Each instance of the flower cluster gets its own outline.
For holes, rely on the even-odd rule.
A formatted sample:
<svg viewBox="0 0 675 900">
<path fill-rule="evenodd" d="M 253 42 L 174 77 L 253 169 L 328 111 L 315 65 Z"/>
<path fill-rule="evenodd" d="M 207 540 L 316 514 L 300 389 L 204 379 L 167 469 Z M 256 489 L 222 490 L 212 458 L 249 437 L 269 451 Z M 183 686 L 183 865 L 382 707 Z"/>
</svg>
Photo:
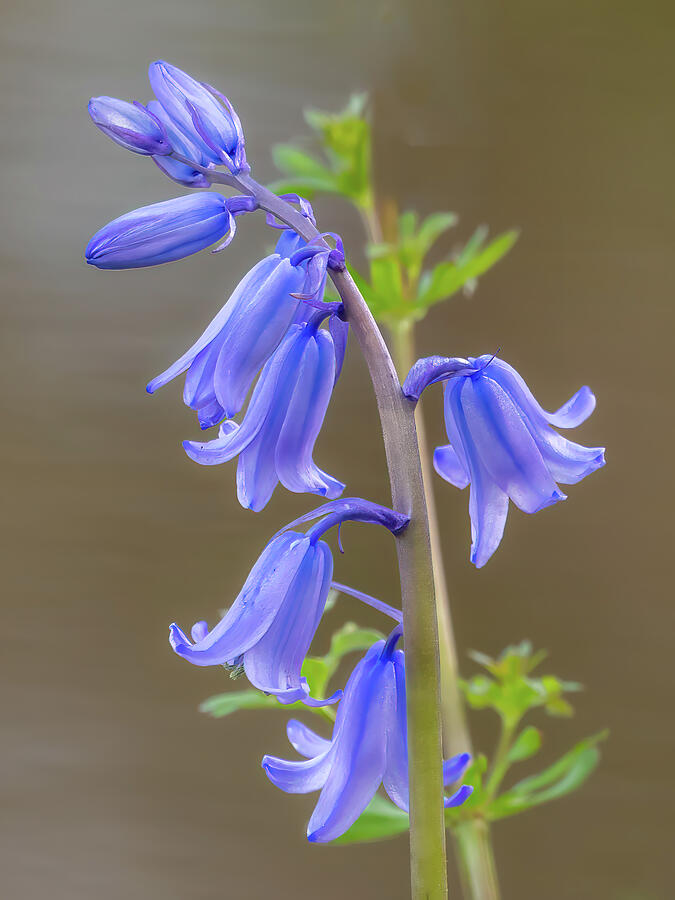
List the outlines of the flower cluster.
<svg viewBox="0 0 675 900">
<path fill-rule="evenodd" d="M 325 740 L 294 720 L 287 724 L 290 742 L 306 760 L 293 762 L 266 756 L 262 764 L 270 780 L 288 793 L 322 791 L 307 830 L 310 841 L 331 841 L 346 831 L 361 814 L 381 784 L 397 807 L 408 810 L 408 757 L 404 651 L 395 648 L 404 631 L 399 623 L 387 640 L 374 643 L 349 677 L 344 693 L 315 697 L 302 668 L 324 611 L 333 576 L 333 555 L 323 535 L 349 520 L 381 525 L 397 536 L 409 525 L 407 516 L 361 498 L 339 498 L 346 486 L 314 464 L 313 453 L 344 358 L 348 329 L 343 304 L 324 300 L 327 273 L 345 268 L 344 248 L 338 234 L 318 234 L 309 202 L 289 194 L 307 241 L 277 218 L 278 205 L 266 206 L 268 226 L 282 230 L 274 250 L 247 273 L 192 347 L 146 386 L 150 394 L 184 374 L 183 398 L 203 431 L 218 427 L 218 435 L 205 441 L 185 440 L 185 454 L 201 465 L 216 465 L 237 458 L 237 496 L 243 506 L 258 511 L 266 507 L 279 483 L 290 491 L 327 497 L 330 501 L 288 525 L 268 542 L 231 607 L 213 628 L 199 620 L 188 635 L 174 623 L 170 628 L 170 644 L 177 655 L 198 666 L 222 666 L 244 672 L 253 686 L 286 705 L 299 703 L 310 708 L 339 703 L 331 741 Z M 258 210 L 271 196 L 250 179 L 242 127 L 234 108 L 220 92 L 161 60 L 150 65 L 149 77 L 156 99 L 145 105 L 104 96 L 90 100 L 89 113 L 98 128 L 120 146 L 152 159 L 172 180 L 188 188 L 209 188 L 215 180 L 240 190 L 234 198 L 202 191 L 135 210 L 111 221 L 89 241 L 85 261 L 101 270 L 148 267 L 180 259 L 218 243 L 220 251 L 234 239 L 237 217 Z M 574 427 L 590 414 L 596 400 L 585 387 L 555 414 L 545 413 L 514 369 L 499 360 L 431 357 L 413 365 L 402 392 L 415 402 L 428 384 L 445 381 L 445 415 L 450 444 L 435 451 L 436 471 L 459 488 L 471 484 L 472 562 L 482 567 L 501 541 L 510 497 L 525 512 L 535 512 L 564 498 L 556 483 L 575 483 L 604 463 L 602 449 L 587 449 L 562 438 L 552 427 Z M 445 805 L 461 805 L 471 789 L 457 784 L 470 759 L 464 752 L 443 764 L 443 784 L 456 786 Z M 402 613 L 361 592 L 338 586 L 400 622 Z"/>
</svg>

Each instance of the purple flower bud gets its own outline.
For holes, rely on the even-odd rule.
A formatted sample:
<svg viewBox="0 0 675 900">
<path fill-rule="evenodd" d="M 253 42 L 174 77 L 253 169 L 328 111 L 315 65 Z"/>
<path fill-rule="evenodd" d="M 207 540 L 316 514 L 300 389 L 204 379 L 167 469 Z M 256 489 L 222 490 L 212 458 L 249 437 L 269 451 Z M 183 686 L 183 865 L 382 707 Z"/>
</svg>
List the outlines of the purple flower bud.
<svg viewBox="0 0 675 900">
<path fill-rule="evenodd" d="M 86 248 L 85 257 L 89 264 L 102 269 L 125 269 L 152 266 L 186 257 L 213 244 L 227 234 L 231 226 L 231 215 L 224 197 L 215 193 L 197 193 L 158 203 L 132 211 L 110 222 L 93 237 Z"/>
<path fill-rule="evenodd" d="M 149 66 L 149 80 L 159 102 L 181 132 L 199 146 L 208 159 L 217 164 L 226 164 L 233 174 L 247 169 L 244 148 L 244 136 L 238 116 L 228 100 L 208 85 L 197 81 L 182 70 L 160 59 Z"/>
<path fill-rule="evenodd" d="M 203 153 L 199 145 L 181 132 L 159 102 L 155 100 L 148 103 L 147 108 L 161 123 L 165 129 L 174 152 L 193 162 L 198 166 L 205 168 L 213 165 L 210 157 Z M 195 188 L 210 188 L 210 181 L 202 172 L 169 156 L 157 155 L 152 157 L 157 166 L 174 181 L 185 186 Z"/>
<path fill-rule="evenodd" d="M 355 668 L 346 685 L 344 696 L 339 706 L 331 740 L 324 739 L 296 720 L 291 720 L 287 727 L 289 742 L 305 760 L 291 761 L 269 756 L 263 757 L 262 766 L 272 783 L 287 793 L 321 792 L 307 829 L 308 839 L 313 842 L 329 842 L 340 836 L 356 821 L 382 784 L 392 801 L 406 812 L 409 806 L 405 671 L 404 652 L 394 649 L 401 632 L 400 627 L 394 630 L 388 640 L 375 643 Z M 444 799 L 446 808 L 462 805 L 473 790 L 465 785 L 457 788 L 456 784 L 470 761 L 469 753 L 462 753 L 443 763 L 444 786 L 454 785 L 452 796 Z"/>
<path fill-rule="evenodd" d="M 130 102 L 111 97 L 104 96 L 92 98 L 89 102 L 88 110 L 94 124 L 105 134 L 124 148 L 143 155 L 164 156 L 172 152 L 172 147 L 165 129 L 160 120 L 141 104 L 137 102 Z"/>
</svg>

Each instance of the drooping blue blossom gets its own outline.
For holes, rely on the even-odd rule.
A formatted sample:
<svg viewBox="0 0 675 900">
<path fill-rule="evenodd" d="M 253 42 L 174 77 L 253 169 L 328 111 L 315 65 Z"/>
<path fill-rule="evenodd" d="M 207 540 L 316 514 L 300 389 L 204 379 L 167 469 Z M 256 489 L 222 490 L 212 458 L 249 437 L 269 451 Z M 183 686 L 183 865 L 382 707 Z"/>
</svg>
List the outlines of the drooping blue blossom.
<svg viewBox="0 0 675 900">
<path fill-rule="evenodd" d="M 373 645 L 351 674 L 338 710 L 331 741 L 325 740 L 298 721 L 291 720 L 287 727 L 289 742 L 306 760 L 290 761 L 270 756 L 263 757 L 262 766 L 270 779 L 277 787 L 289 793 L 321 792 L 307 829 L 308 839 L 313 842 L 329 842 L 339 837 L 357 820 L 382 784 L 390 798 L 400 809 L 409 810 L 408 760 L 404 653 L 394 648 L 402 630 L 399 625 L 386 642 L 380 641 Z M 446 787 L 458 781 L 471 759 L 467 752 L 443 763 L 443 779 Z M 461 805 L 471 793 L 471 787 L 463 785 L 444 801 L 447 808 Z"/>
<path fill-rule="evenodd" d="M 201 149 L 202 153 L 215 164 L 225 164 L 232 174 L 248 172 L 249 168 L 246 162 L 244 134 L 238 115 L 227 99 L 210 85 L 197 81 L 179 68 L 160 59 L 149 66 L 149 80 L 158 101 L 180 131 Z"/>
<path fill-rule="evenodd" d="M 292 295 L 302 289 L 306 275 L 303 267 L 291 265 L 289 259 L 302 241 L 294 232 L 284 231 L 277 244 L 275 252 L 261 261 L 243 278 L 226 303 L 193 346 L 163 373 L 148 383 L 147 390 L 151 394 L 187 370 L 184 392 L 184 403 L 196 411 L 202 428 L 210 427 L 237 414 L 242 407 L 253 380 L 280 342 L 297 313 L 299 302 Z"/>
<path fill-rule="evenodd" d="M 468 359 L 435 357 L 419 360 L 410 371 L 403 387 L 405 395 L 416 401 L 426 386 L 445 379 L 445 422 L 450 444 L 437 448 L 434 455 L 434 467 L 442 477 L 459 488 L 471 485 L 469 506 L 472 536 L 471 561 L 478 567 L 483 566 L 499 546 L 505 526 L 509 498 L 524 512 L 533 513 L 566 498 L 556 483 L 574 484 L 605 464 L 603 448 L 588 448 L 565 439 L 554 428 L 572 428 L 582 423 L 595 408 L 595 397 L 586 385 L 555 413 L 549 413 L 540 406 L 519 374 L 509 365 L 496 357 L 486 356 Z"/>
<path fill-rule="evenodd" d="M 256 562 L 240 593 L 222 620 L 210 632 L 205 622 L 199 622 L 192 629 L 193 643 L 174 623 L 170 629 L 170 641 L 175 652 L 195 665 L 204 666 L 219 665 L 242 666 L 250 682 L 259 689 L 275 696 L 283 704 L 302 701 L 310 705 L 320 705 L 338 700 L 339 694 L 326 701 L 311 699 L 306 681 L 301 675 L 301 668 L 321 618 L 330 586 L 333 566 L 330 548 L 324 541 L 314 541 L 299 532 L 287 531 L 273 539 Z"/>
<path fill-rule="evenodd" d="M 331 498 L 339 497 L 345 485 L 319 468 L 313 461 L 313 450 L 326 414 L 335 380 L 335 348 L 330 333 L 317 327 L 314 321 L 291 326 L 263 369 L 241 424 L 224 422 L 216 439 L 206 442 L 185 441 L 183 445 L 189 458 L 203 465 L 218 465 L 239 456 L 237 471 L 237 495 L 242 506 L 258 511 L 267 505 L 279 481 L 290 491 L 298 493 L 308 492 Z"/>
<path fill-rule="evenodd" d="M 96 126 L 105 134 L 122 147 L 142 155 L 156 156 L 161 158 L 172 152 L 173 148 L 163 123 L 155 113 L 138 102 L 130 102 L 107 96 L 101 96 L 90 99 L 88 106 L 89 115 Z"/>
<path fill-rule="evenodd" d="M 195 665 L 204 666 L 221 665 L 242 667 L 253 685 L 284 703 L 301 701 L 309 705 L 320 705 L 340 699 L 341 691 L 325 701 L 310 697 L 306 681 L 301 675 L 302 665 L 322 616 L 331 582 L 333 561 L 329 546 L 321 538 L 326 530 L 349 519 L 380 524 L 396 533 L 406 526 L 407 518 L 384 507 L 355 497 L 348 500 L 325 504 L 302 519 L 320 519 L 306 534 L 293 530 L 297 522 L 293 522 L 272 538 L 252 569 L 240 593 L 221 621 L 210 631 L 205 621 L 197 622 L 191 632 L 192 641 L 175 623 L 170 626 L 170 642 L 176 653 Z"/>
<path fill-rule="evenodd" d="M 230 205 L 235 201 L 241 202 L 241 198 L 227 199 L 220 194 L 200 192 L 161 202 L 134 210 L 113 220 L 93 236 L 85 250 L 85 258 L 89 264 L 101 269 L 125 269 L 152 266 L 184 258 L 212 245 L 233 231 L 234 220 Z"/>
</svg>

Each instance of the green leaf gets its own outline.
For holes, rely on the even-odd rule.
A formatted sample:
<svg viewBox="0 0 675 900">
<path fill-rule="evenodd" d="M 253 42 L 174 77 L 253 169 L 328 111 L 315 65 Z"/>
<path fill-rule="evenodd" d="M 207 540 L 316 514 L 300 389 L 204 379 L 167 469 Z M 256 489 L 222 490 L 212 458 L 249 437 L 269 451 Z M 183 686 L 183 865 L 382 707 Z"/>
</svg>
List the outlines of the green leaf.
<svg viewBox="0 0 675 900">
<path fill-rule="evenodd" d="M 409 819 L 408 814 L 401 810 L 388 800 L 376 794 L 359 818 L 343 835 L 331 843 L 335 845 L 340 845 L 369 842 L 391 838 L 405 832 L 409 829 Z"/>
<path fill-rule="evenodd" d="M 319 697 L 326 696 L 328 683 L 337 670 L 342 659 L 348 653 L 370 649 L 371 645 L 384 637 L 378 630 L 361 628 L 352 622 L 347 622 L 332 637 L 328 653 L 322 657 L 305 657 L 302 668 L 302 674 L 307 680 L 312 696 Z M 334 593 L 339 594 L 339 590 Z"/>
<path fill-rule="evenodd" d="M 306 657 L 302 664 L 301 673 L 307 680 L 310 690 L 311 695 L 315 697 L 324 697 L 326 693 L 326 689 L 327 683 L 332 673 L 323 658 Z"/>
<path fill-rule="evenodd" d="M 481 236 L 476 234 L 459 255 L 458 260 L 441 262 L 421 280 L 417 300 L 419 304 L 427 307 L 451 296 L 468 283 L 483 274 L 508 252 L 517 239 L 518 231 L 509 231 L 499 236 L 485 247 L 480 250 Z"/>
<path fill-rule="evenodd" d="M 373 290 L 370 284 L 365 277 L 354 268 L 351 263 L 347 262 L 347 269 L 354 280 L 359 290 L 368 306 L 371 307 L 374 296 Z"/>
<path fill-rule="evenodd" d="M 398 220 L 398 226 L 399 236 L 402 241 L 413 239 L 417 228 L 418 214 L 414 211 L 406 211 L 401 213 Z"/>
<path fill-rule="evenodd" d="M 347 263 L 347 267 L 366 303 L 375 317 L 381 317 L 386 315 L 389 307 L 390 299 L 386 297 L 381 297 L 363 275 L 358 272 L 350 263 Z"/>
<path fill-rule="evenodd" d="M 481 674 L 460 683 L 469 705 L 477 709 L 492 708 L 513 728 L 528 710 L 542 706 L 550 716 L 571 716 L 574 710 L 564 697 L 563 693 L 581 690 L 581 686 L 575 682 L 564 681 L 552 675 L 546 675 L 538 678 L 531 675 L 534 668 L 539 665 L 546 655 L 543 651 L 534 653 L 530 642 L 524 641 L 518 645 L 507 647 L 496 660 L 482 653 L 471 652 L 470 656 L 490 673 L 491 677 Z"/>
<path fill-rule="evenodd" d="M 488 817 L 493 820 L 513 815 L 563 796 L 575 790 L 583 784 L 597 766 L 601 755 L 596 745 L 607 737 L 606 731 L 581 741 L 555 763 L 538 774 L 524 779 L 493 801 L 488 810 Z"/>
<path fill-rule="evenodd" d="M 261 709 L 265 708 L 286 709 L 272 697 L 268 696 L 257 690 L 248 690 L 239 692 L 227 692 L 209 697 L 201 703 L 199 709 L 215 718 L 221 718 L 243 709 Z"/>
<path fill-rule="evenodd" d="M 458 216 L 452 212 L 437 212 L 430 215 L 424 220 L 419 229 L 417 237 L 423 257 L 427 254 L 431 247 L 435 242 L 443 233 L 457 224 L 458 220 Z"/>
<path fill-rule="evenodd" d="M 507 761 L 511 763 L 525 760 L 537 753 L 541 747 L 542 739 L 540 731 L 536 728 L 532 726 L 527 726 L 520 733 L 509 750 L 507 757 Z"/>
<path fill-rule="evenodd" d="M 279 169 L 287 175 L 302 179 L 308 179 L 316 184 L 325 184 L 324 190 L 336 190 L 336 180 L 333 174 L 324 167 L 321 163 L 305 152 L 290 144 L 277 144 L 272 149 L 273 160 Z"/>
<path fill-rule="evenodd" d="M 343 656 L 351 652 L 367 650 L 375 643 L 385 637 L 382 633 L 374 629 L 361 628 L 352 622 L 348 622 L 333 634 L 329 652 L 324 659 L 339 662 Z"/>
<path fill-rule="evenodd" d="M 461 266 L 469 262 L 478 252 L 486 241 L 489 231 L 486 225 L 479 225 L 476 229 L 465 245 L 459 252 L 457 256 L 457 263 Z"/>
<path fill-rule="evenodd" d="M 400 299 L 403 294 L 402 276 L 400 266 L 396 258 L 391 257 L 381 257 L 371 260 L 371 280 L 374 292 L 381 298 Z"/>
</svg>

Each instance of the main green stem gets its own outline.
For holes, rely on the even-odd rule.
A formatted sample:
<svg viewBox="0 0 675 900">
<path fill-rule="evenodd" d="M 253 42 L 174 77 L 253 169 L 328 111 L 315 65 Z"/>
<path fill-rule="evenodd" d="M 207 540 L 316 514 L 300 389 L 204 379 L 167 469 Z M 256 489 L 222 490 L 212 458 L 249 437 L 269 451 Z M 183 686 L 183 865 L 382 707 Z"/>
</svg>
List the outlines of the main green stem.
<svg viewBox="0 0 675 900">
<path fill-rule="evenodd" d="M 400 576 L 405 640 L 410 802 L 410 847 L 412 900 L 445 900 L 447 896 L 447 872 L 443 801 L 438 635 L 433 571 L 426 501 L 413 404 L 402 393 L 397 372 L 379 328 L 347 269 L 329 272 L 344 305 L 347 318 L 364 356 L 374 389 L 382 427 L 394 509 L 410 516 L 410 524 L 396 540 Z M 228 179 L 246 194 L 255 197 L 262 209 L 272 213 L 308 241 L 318 237 L 317 229 L 292 206 L 247 176 Z"/>
<path fill-rule="evenodd" d="M 418 446 L 420 453 L 429 529 L 439 637 L 442 727 L 444 755 L 449 756 L 462 752 L 473 752 L 472 743 L 459 686 L 457 655 L 442 548 L 441 537 L 433 488 L 433 473 L 421 405 L 417 405 L 415 415 Z M 479 817 L 472 817 L 453 830 L 454 846 L 465 900 L 499 900 L 500 894 L 488 822 Z M 392 331 L 392 352 L 401 380 L 416 360 L 413 321 L 402 321 Z M 380 243 L 383 239 L 383 231 L 373 199 L 369 205 L 356 205 L 371 243 Z"/>
</svg>

